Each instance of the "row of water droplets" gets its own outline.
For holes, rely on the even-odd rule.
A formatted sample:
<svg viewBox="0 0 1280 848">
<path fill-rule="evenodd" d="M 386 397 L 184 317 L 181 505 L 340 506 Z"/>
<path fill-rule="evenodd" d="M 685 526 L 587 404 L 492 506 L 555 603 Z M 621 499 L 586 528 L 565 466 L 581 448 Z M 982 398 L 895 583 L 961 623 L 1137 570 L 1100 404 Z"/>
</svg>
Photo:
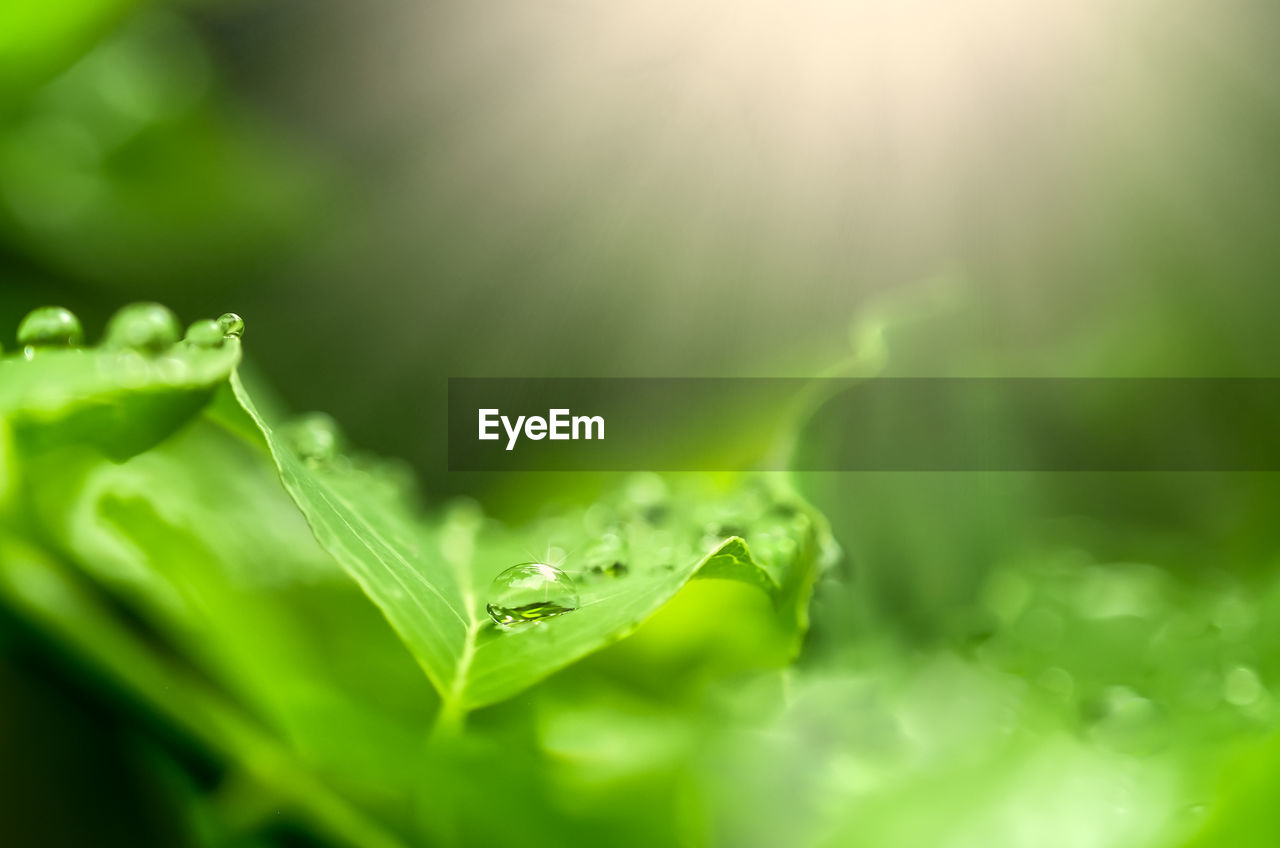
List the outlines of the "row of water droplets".
<svg viewBox="0 0 1280 848">
<path fill-rule="evenodd" d="M 665 482 L 657 475 L 636 475 L 627 485 L 621 504 L 593 504 L 582 516 L 583 526 L 597 540 L 577 555 L 586 565 L 576 573 L 581 580 L 617 580 L 633 573 L 630 552 L 637 540 L 653 562 L 652 571 L 674 572 L 679 557 L 700 557 L 732 537 L 744 537 L 751 525 L 753 553 L 781 561 L 796 554 L 796 543 L 787 530 L 793 521 L 804 520 L 794 503 L 778 499 L 767 490 L 748 488 L 735 503 L 704 510 L 691 503 L 685 517 L 703 519 L 689 521 L 690 538 L 682 544 L 683 521 L 675 531 L 669 527 L 673 509 Z M 554 548 L 559 556 L 549 554 L 543 561 L 518 564 L 499 573 L 489 588 L 487 611 L 496 624 L 511 629 L 562 615 L 581 606 L 576 580 L 558 566 L 565 560 L 564 552 Z"/>
<path fill-rule="evenodd" d="M 221 347 L 227 339 L 239 339 L 244 333 L 244 320 L 234 313 L 227 313 L 216 319 L 204 319 L 192 323 L 183 337 L 180 333 L 178 320 L 171 310 L 158 303 L 133 303 L 122 308 L 114 314 L 107 324 L 102 343 L 104 349 L 154 356 L 166 353 L 181 341 L 192 348 L 213 349 Z M 32 310 L 20 322 L 17 331 L 17 342 L 23 356 L 30 361 L 42 350 L 75 349 L 84 346 L 85 336 L 81 322 L 73 312 L 61 306 L 45 306 Z"/>
</svg>

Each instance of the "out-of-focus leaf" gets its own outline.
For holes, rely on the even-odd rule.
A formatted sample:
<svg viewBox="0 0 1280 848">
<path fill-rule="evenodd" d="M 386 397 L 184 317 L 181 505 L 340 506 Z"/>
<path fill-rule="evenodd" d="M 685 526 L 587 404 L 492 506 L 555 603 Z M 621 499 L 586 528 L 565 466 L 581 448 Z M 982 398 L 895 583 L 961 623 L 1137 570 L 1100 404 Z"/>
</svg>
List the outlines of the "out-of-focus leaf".
<svg viewBox="0 0 1280 848">
<path fill-rule="evenodd" d="M 72 61 L 91 44 L 105 26 L 134 4 L 134 0 L 60 0 L 51 3 L 29 2 L 7 2 L 0 5 L 0 107 L 9 98 L 39 83 Z"/>
<path fill-rule="evenodd" d="M 282 810 L 314 823 L 319 829 L 346 844 L 384 848 L 399 848 L 400 842 L 321 783 L 232 699 L 227 698 L 192 669 L 121 622 L 102 595 L 71 568 L 21 539 L 0 530 L 0 600 L 46 633 L 60 648 L 71 653 L 82 672 L 117 689 L 125 700 L 138 703 L 140 712 L 223 757 L 243 771 L 240 778 L 252 785 L 258 802 L 278 815 Z"/>
<path fill-rule="evenodd" d="M 462 712 L 507 698 L 568 664 L 630 633 L 695 576 L 741 579 L 768 591 L 780 616 L 798 632 L 805 628 L 807 597 L 827 549 L 824 525 L 795 494 L 763 485 L 742 487 L 712 496 L 665 492 L 655 478 L 613 499 L 508 532 L 465 506 L 448 512 L 441 520 L 423 522 L 376 472 L 358 467 L 342 455 L 320 461 L 306 458 L 291 445 L 286 434 L 261 419 L 247 393 L 233 377 L 237 399 L 266 436 L 287 489 L 303 511 L 322 545 L 352 574 L 396 628 L 444 699 L 446 714 Z M 486 591 L 494 576 L 509 566 L 533 560 L 558 565 L 575 577 L 581 596 L 580 608 L 546 622 L 508 629 L 495 625 L 486 613 Z"/>
<path fill-rule="evenodd" d="M 122 464 L 107 462 L 90 452 L 67 450 L 27 459 L 25 489 L 29 523 L 38 535 L 149 624 L 170 649 L 249 708 L 320 773 L 333 777 L 355 794 L 381 800 L 405 785 L 412 752 L 437 701 L 405 649 L 350 578 L 317 544 L 293 502 L 284 491 L 264 449 L 203 419 L 161 445 Z"/>
<path fill-rule="evenodd" d="M 1185 848 L 1268 848 L 1280 843 L 1280 813 L 1276 807 L 1276 787 L 1280 781 L 1280 735 L 1273 735 L 1269 740 L 1237 753 L 1228 763 L 1223 773 L 1218 804 L 1208 811 L 1208 817 L 1200 831 L 1185 843 Z"/>
<path fill-rule="evenodd" d="M 204 707 L 188 701 L 216 700 L 234 728 L 199 727 L 232 735 L 216 752 L 253 774 L 254 797 L 296 796 L 304 818 L 326 819 L 333 790 L 368 809 L 389 826 L 406 795 L 416 745 L 436 703 L 434 695 L 393 633 L 348 576 L 321 550 L 284 489 L 257 430 L 231 431 L 198 414 L 240 360 L 239 339 L 226 338 L 215 348 L 178 344 L 156 355 L 105 349 L 36 349 L 30 359 L 17 354 L 0 362 L 0 534 L 14 534 L 3 552 L 8 605 L 79 655 L 91 637 L 93 664 L 149 709 L 202 721 Z M 277 759 L 291 760 L 284 773 L 272 774 Z M 262 788 L 260 781 L 273 779 L 287 785 Z M 276 749 L 264 756 L 258 742 Z"/>
<path fill-rule="evenodd" d="M 220 348 L 202 348 L 179 344 L 159 356 L 100 349 L 41 349 L 29 360 L 15 354 L 0 361 L 0 415 L 6 418 L 21 451 L 36 452 L 73 444 L 94 446 L 115 460 L 127 459 L 164 439 L 199 412 L 210 399 L 216 386 L 225 381 L 240 359 L 239 339 L 227 338 Z"/>
</svg>

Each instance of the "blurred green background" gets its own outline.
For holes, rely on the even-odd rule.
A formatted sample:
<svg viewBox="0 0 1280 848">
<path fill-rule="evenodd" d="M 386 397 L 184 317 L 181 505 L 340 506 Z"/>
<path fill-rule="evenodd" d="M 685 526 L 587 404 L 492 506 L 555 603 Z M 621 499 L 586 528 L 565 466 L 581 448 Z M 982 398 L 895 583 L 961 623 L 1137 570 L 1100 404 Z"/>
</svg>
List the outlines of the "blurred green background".
<svg viewBox="0 0 1280 848">
<path fill-rule="evenodd" d="M 1006 0 L 923 0 L 438 2 L 17 0 L 0 5 L 0 328 L 5 350 L 23 313 L 50 302 L 76 310 L 92 339 L 123 302 L 160 300 L 186 320 L 233 310 L 246 317 L 249 365 L 290 409 L 329 411 L 357 445 L 410 461 L 430 496 L 473 494 L 497 514 L 519 518 L 550 498 L 585 498 L 595 482 L 549 476 L 448 475 L 441 442 L 447 376 L 813 376 L 834 372 L 896 375 L 1276 376 L 1280 306 L 1280 6 L 1260 0 L 1094 0 L 1032 4 Z M 712 844 L 994 845 L 1278 844 L 1280 823 L 1264 801 L 1280 772 L 1272 694 L 1280 679 L 1274 643 L 1279 480 L 1264 475 L 807 474 L 800 481 L 846 551 L 844 569 L 820 587 L 794 705 L 769 729 L 729 736 L 705 805 L 673 813 L 680 833 L 717 833 Z M 180 844 L 182 824 L 155 787 L 157 772 L 215 786 L 217 766 L 138 731 L 130 713 L 16 620 L 5 619 L 0 669 L 0 816 L 35 845 Z M 803 795 L 793 819 L 749 800 Z M 1042 822 L 1034 838 L 1011 809 Z M 954 697 L 955 713 L 929 710 Z"/>
</svg>

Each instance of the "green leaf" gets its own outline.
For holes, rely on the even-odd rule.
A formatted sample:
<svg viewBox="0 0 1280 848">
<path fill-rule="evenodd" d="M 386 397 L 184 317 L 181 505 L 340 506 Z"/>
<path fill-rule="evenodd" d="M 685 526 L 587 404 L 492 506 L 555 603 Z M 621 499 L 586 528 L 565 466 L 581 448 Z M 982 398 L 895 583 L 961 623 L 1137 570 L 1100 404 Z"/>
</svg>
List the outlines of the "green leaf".
<svg viewBox="0 0 1280 848">
<path fill-rule="evenodd" d="M 443 698 L 445 714 L 456 714 L 508 698 L 574 661 L 632 632 L 694 577 L 741 579 L 768 592 L 780 617 L 797 637 L 805 628 L 808 595 L 829 548 L 823 522 L 792 492 L 766 480 L 713 493 L 689 488 L 667 493 L 658 478 L 642 478 L 617 496 L 586 509 L 570 510 L 514 532 L 486 519 L 470 504 L 457 505 L 435 521 L 420 518 L 378 465 L 340 455 L 325 460 L 307 459 L 290 445 L 287 433 L 266 423 L 238 379 L 231 378 L 235 397 L 263 432 L 286 487 L 307 518 L 319 541 L 353 576 L 393 624 Z M 575 579 L 582 597 L 579 609 L 550 621 L 509 629 L 496 626 L 486 613 L 486 590 L 496 574 L 513 565 L 531 561 L 557 563 Z M 221 402 L 216 415 L 233 418 Z"/>
<path fill-rule="evenodd" d="M 200 348 L 180 343 L 162 355 L 151 357 L 137 353 L 100 349 L 41 349 L 29 360 L 16 355 L 0 360 L 0 415 L 7 419 L 20 452 L 34 453 L 72 444 L 90 444 L 118 462 L 155 446 L 196 415 L 208 403 L 216 387 L 226 381 L 240 360 L 240 342 L 228 337 L 220 348 Z"/>
<path fill-rule="evenodd" d="M 0 94 L 0 102 L 43 81 L 75 60 L 102 32 L 134 4 L 133 0 L 61 0 L 56 3 L 29 3 L 17 2 L 0 4 Z"/>
<path fill-rule="evenodd" d="M 285 803 L 322 830 L 351 834 L 350 844 L 398 844 L 389 833 L 404 826 L 386 809 L 402 802 L 386 786 L 408 790 L 424 721 L 435 705 L 435 695 L 371 603 L 323 550 L 282 487 L 256 428 L 237 431 L 198 414 L 240 360 L 240 342 L 227 338 L 217 350 L 178 345 L 158 356 L 95 349 L 34 351 L 34 357 L 0 360 L 0 601 L 137 701 L 146 720 L 154 710 L 196 736 L 253 787 L 249 796 L 270 807 Z"/>
<path fill-rule="evenodd" d="M 296 809 L 321 830 L 350 845 L 401 848 L 403 843 L 316 779 L 304 765 L 235 703 L 163 648 L 159 648 L 120 622 L 100 593 L 66 564 L 0 529 L 0 600 L 50 636 L 57 645 L 76 654 L 75 669 L 91 679 L 104 678 L 112 682 L 126 701 L 139 701 L 139 713 L 210 751 L 218 752 L 244 770 L 240 777 L 252 786 L 253 797 L 265 800 L 275 812 Z"/>
</svg>

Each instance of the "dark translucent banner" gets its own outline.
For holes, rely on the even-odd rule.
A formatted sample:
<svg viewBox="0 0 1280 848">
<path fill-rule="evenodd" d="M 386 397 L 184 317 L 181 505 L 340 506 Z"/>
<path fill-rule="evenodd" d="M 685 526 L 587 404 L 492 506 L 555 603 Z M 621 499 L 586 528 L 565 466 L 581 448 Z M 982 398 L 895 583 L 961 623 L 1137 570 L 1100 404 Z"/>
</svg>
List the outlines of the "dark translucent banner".
<svg viewBox="0 0 1280 848">
<path fill-rule="evenodd" d="M 1280 379 L 1149 379 L 911 378 L 846 380 L 654 378 L 632 379 L 453 379 L 449 382 L 449 468 L 456 471 L 569 470 L 573 471 L 794 469 L 820 471 L 1280 471 Z"/>
</svg>

